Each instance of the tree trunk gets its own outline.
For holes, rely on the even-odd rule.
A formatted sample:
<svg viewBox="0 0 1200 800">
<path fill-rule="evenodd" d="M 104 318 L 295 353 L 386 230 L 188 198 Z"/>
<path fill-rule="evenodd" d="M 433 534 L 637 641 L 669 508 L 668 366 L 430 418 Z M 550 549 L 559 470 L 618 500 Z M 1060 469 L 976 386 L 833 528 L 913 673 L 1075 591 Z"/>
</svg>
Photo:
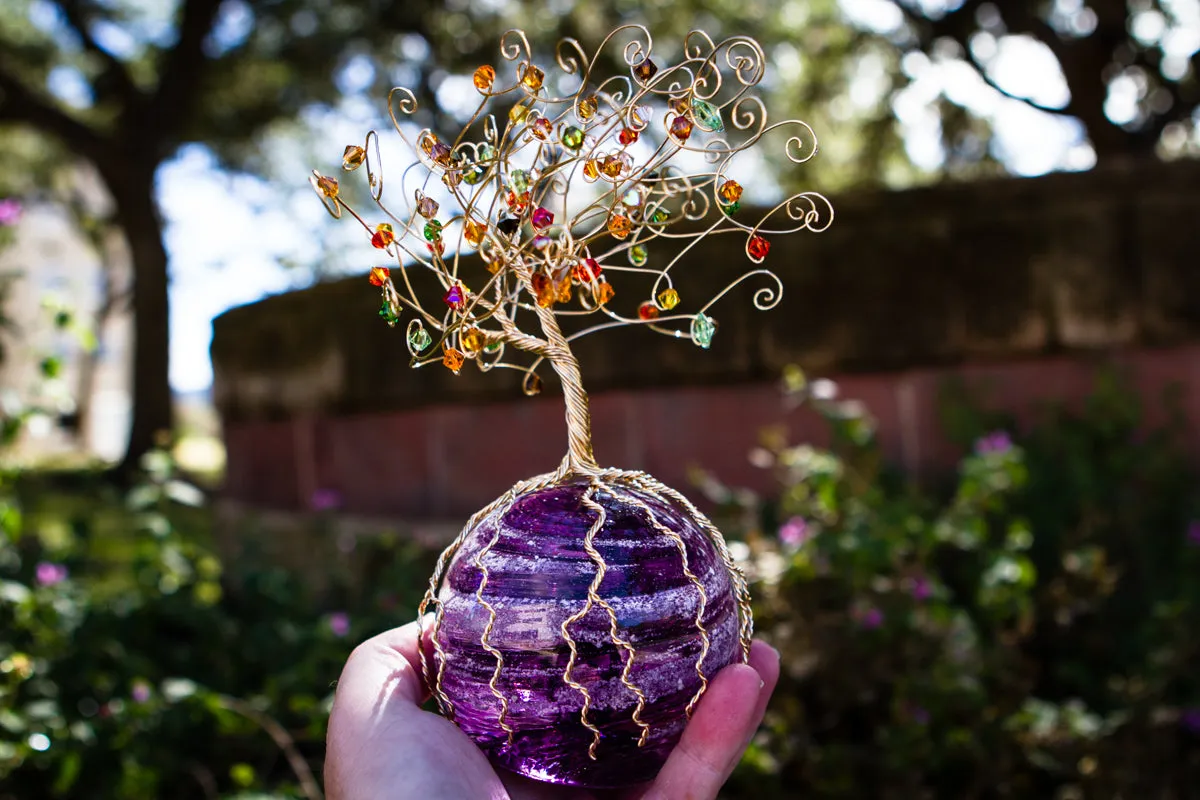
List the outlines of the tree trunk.
<svg viewBox="0 0 1200 800">
<path fill-rule="evenodd" d="M 115 173 L 107 171 L 104 176 L 116 204 L 116 219 L 127 240 L 132 264 L 131 310 L 133 314 L 132 395 L 132 417 L 126 453 L 117 469 L 118 478 L 127 478 L 137 469 L 144 454 L 155 446 L 160 434 L 169 434 L 173 427 L 173 406 L 169 378 L 169 321 L 167 255 L 162 234 L 162 223 L 154 196 L 154 170 L 140 167 Z"/>
</svg>

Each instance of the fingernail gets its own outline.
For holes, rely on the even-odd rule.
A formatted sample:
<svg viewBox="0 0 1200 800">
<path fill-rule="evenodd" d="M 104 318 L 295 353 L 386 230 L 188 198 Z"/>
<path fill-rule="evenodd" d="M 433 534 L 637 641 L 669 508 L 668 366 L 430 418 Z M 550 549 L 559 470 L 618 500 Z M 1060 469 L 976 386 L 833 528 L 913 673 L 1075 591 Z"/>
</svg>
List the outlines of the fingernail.
<svg viewBox="0 0 1200 800">
<path fill-rule="evenodd" d="M 760 677 L 759 686 L 760 690 L 764 688 L 765 687 L 765 683 Z"/>
</svg>

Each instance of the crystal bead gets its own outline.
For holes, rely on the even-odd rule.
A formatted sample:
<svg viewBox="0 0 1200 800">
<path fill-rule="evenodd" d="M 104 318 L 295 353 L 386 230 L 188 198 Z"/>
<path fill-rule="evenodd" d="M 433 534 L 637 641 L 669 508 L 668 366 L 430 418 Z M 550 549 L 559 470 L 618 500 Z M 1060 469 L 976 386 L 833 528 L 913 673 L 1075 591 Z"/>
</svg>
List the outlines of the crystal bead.
<svg viewBox="0 0 1200 800">
<path fill-rule="evenodd" d="M 632 227 L 632 221 L 627 217 L 620 214 L 614 214 L 609 217 L 607 226 L 609 231 L 612 236 L 618 239 L 623 239 L 627 237 L 631 231 Z"/>
<path fill-rule="evenodd" d="M 467 167 L 462 174 L 462 180 L 469 185 L 476 185 L 482 181 L 486 174 L 486 170 L 480 166 L 475 164 Z"/>
<path fill-rule="evenodd" d="M 519 218 L 513 217 L 507 217 L 497 222 L 496 227 L 499 231 L 509 237 L 518 232 L 521 224 Z"/>
<path fill-rule="evenodd" d="M 519 194 L 529 191 L 529 174 L 524 170 L 518 169 L 513 171 L 509 174 L 508 185 L 510 189 Z"/>
<path fill-rule="evenodd" d="M 573 274 L 575 279 L 582 283 L 592 281 L 599 277 L 602 270 L 600 265 L 594 258 L 584 258 L 573 267 Z"/>
<path fill-rule="evenodd" d="M 530 196 L 528 191 L 524 192 L 519 195 L 509 190 L 504 197 L 510 213 L 518 216 L 524 213 L 530 201 Z"/>
<path fill-rule="evenodd" d="M 600 305 L 604 305 L 611 300 L 615 293 L 615 291 L 610 283 L 606 282 L 597 282 L 595 289 L 596 302 Z"/>
<path fill-rule="evenodd" d="M 721 206 L 722 212 L 728 216 L 731 216 L 735 213 L 740 210 L 740 202 L 734 202 Z"/>
<path fill-rule="evenodd" d="M 485 342 L 485 338 L 482 332 L 478 328 L 472 327 L 468 327 L 460 332 L 460 343 L 467 352 L 478 352 L 483 349 Z"/>
<path fill-rule="evenodd" d="M 449 307 L 456 311 L 460 311 L 465 307 L 467 291 L 462 284 L 454 283 L 448 290 L 444 296 L 443 300 Z"/>
<path fill-rule="evenodd" d="M 604 160 L 601 166 L 601 170 L 606 177 L 613 178 L 618 178 L 622 171 L 622 161 L 613 156 L 607 156 Z"/>
<path fill-rule="evenodd" d="M 693 319 L 691 323 L 690 335 L 693 342 L 698 346 L 704 349 L 708 349 L 710 347 L 716 328 L 715 322 L 709 317 L 703 314 L 697 314 Z"/>
<path fill-rule="evenodd" d="M 425 224 L 423 231 L 424 236 L 427 241 L 432 242 L 439 240 L 441 236 L 442 225 L 438 220 L 434 219 Z"/>
<path fill-rule="evenodd" d="M 753 261 L 759 262 L 763 261 L 768 255 L 770 248 L 770 242 L 761 236 L 756 234 L 751 237 L 747 244 L 747 252 Z"/>
<path fill-rule="evenodd" d="M 368 279 L 371 285 L 378 287 L 382 287 L 386 283 L 389 278 L 390 274 L 389 268 L 381 266 L 376 266 L 371 269 L 369 273 Z"/>
<path fill-rule="evenodd" d="M 550 120 L 545 117 L 538 117 L 532 124 L 530 128 L 533 134 L 540 140 L 545 141 L 549 139 L 553 132 L 553 126 Z"/>
<path fill-rule="evenodd" d="M 599 168 L 595 159 L 587 159 L 583 165 L 582 172 L 586 180 L 595 181 L 599 176 Z"/>
<path fill-rule="evenodd" d="M 669 311 L 673 309 L 679 304 L 680 300 L 678 293 L 674 288 L 668 288 L 659 293 L 657 298 L 658 304 L 665 310 Z"/>
<path fill-rule="evenodd" d="M 407 341 L 411 352 L 418 354 L 426 349 L 433 343 L 430 335 L 426 329 L 418 325 L 410 327 L 407 337 Z"/>
<path fill-rule="evenodd" d="M 630 111 L 630 122 L 638 129 L 644 128 L 650 122 L 652 113 L 650 106 L 646 105 L 638 105 Z"/>
<path fill-rule="evenodd" d="M 557 293 L 549 276 L 542 272 L 538 272 L 533 275 L 531 279 L 531 285 L 538 306 L 544 308 L 549 308 L 555 303 Z"/>
<path fill-rule="evenodd" d="M 534 228 L 540 230 L 547 228 L 554 223 L 554 214 L 543 207 L 538 207 L 533 212 L 531 216 L 531 223 Z"/>
<path fill-rule="evenodd" d="M 651 216 L 651 221 L 654 223 L 661 224 L 666 222 L 669 218 L 669 213 L 667 210 L 660 207 L 655 210 Z"/>
<path fill-rule="evenodd" d="M 638 131 L 628 128 L 623 128 L 617 137 L 621 145 L 627 146 L 636 142 L 639 137 Z"/>
<path fill-rule="evenodd" d="M 490 353 L 494 353 L 499 351 L 502 347 L 502 343 L 498 341 L 492 341 L 485 344 L 484 348 L 484 352 Z"/>
<path fill-rule="evenodd" d="M 462 172 L 458 170 L 448 170 L 442 177 L 442 181 L 444 185 L 453 190 L 462 180 Z"/>
<path fill-rule="evenodd" d="M 724 203 L 734 203 L 739 201 L 743 191 L 742 187 L 736 180 L 725 180 L 718 189 L 719 196 Z"/>
<path fill-rule="evenodd" d="M 339 193 L 339 185 L 336 179 L 326 176 L 321 176 L 316 179 L 315 184 L 319 192 L 326 197 L 332 199 L 337 198 Z"/>
<path fill-rule="evenodd" d="M 479 145 L 476 151 L 479 161 L 489 161 L 495 159 L 495 148 L 490 144 L 484 143 Z"/>
<path fill-rule="evenodd" d="M 673 118 L 669 127 L 670 134 L 681 144 L 686 142 L 692 131 L 692 122 L 685 116 L 680 115 Z"/>
<path fill-rule="evenodd" d="M 723 120 L 719 108 L 708 102 L 698 98 L 694 98 L 691 103 L 692 109 L 692 117 L 698 127 L 705 131 L 712 132 L 722 132 L 724 128 Z"/>
<path fill-rule="evenodd" d="M 633 68 L 633 72 L 636 78 L 643 83 L 649 82 L 659 70 L 657 66 L 651 59 L 647 58 Z"/>
<path fill-rule="evenodd" d="M 646 321 L 650 321 L 656 319 L 659 315 L 659 310 L 655 304 L 649 300 L 640 304 L 638 311 L 638 315 L 641 320 Z"/>
<path fill-rule="evenodd" d="M 560 303 L 565 303 L 570 301 L 572 296 L 572 286 L 569 272 L 566 272 L 556 284 L 556 301 Z"/>
<path fill-rule="evenodd" d="M 578 104 L 578 114 L 579 118 L 585 121 L 591 119 L 596 113 L 598 109 L 598 100 L 594 94 L 580 100 Z"/>
<path fill-rule="evenodd" d="M 636 266 L 642 266 L 648 261 L 648 252 L 646 247 L 640 244 L 632 247 L 629 252 L 629 258 L 631 263 Z"/>
<path fill-rule="evenodd" d="M 668 101 L 668 108 L 676 114 L 685 114 L 689 105 L 688 94 L 671 97 Z"/>
<path fill-rule="evenodd" d="M 508 115 L 511 122 L 515 124 L 523 121 L 529 113 L 529 107 L 521 103 L 518 103 L 511 108 Z"/>
<path fill-rule="evenodd" d="M 489 65 L 484 65 L 477 68 L 473 76 L 473 82 L 476 88 L 481 92 L 487 92 L 492 87 L 496 74 L 494 68 Z"/>
<path fill-rule="evenodd" d="M 465 359 L 464 354 L 452 347 L 447 347 L 444 349 L 443 364 L 454 373 L 458 374 L 464 363 Z"/>
<path fill-rule="evenodd" d="M 641 205 L 643 198 L 641 189 L 635 185 L 626 191 L 622 196 L 621 202 L 626 206 L 632 208 L 636 208 Z"/>
<path fill-rule="evenodd" d="M 431 253 L 437 256 L 443 256 L 445 249 L 445 244 L 440 238 L 427 244 L 427 247 Z"/>
<path fill-rule="evenodd" d="M 544 72 L 538 67 L 531 64 L 526 65 L 520 82 L 530 91 L 535 93 L 542 87 L 544 80 Z"/>
<path fill-rule="evenodd" d="M 531 240 L 531 244 L 534 249 L 542 250 L 549 246 L 552 242 L 551 237 L 543 234 L 538 234 Z"/>
<path fill-rule="evenodd" d="M 357 169 L 362 166 L 366 159 L 366 152 L 361 146 L 355 145 L 348 145 L 345 149 L 343 156 L 343 168 L 348 171 L 352 171 Z"/>
<path fill-rule="evenodd" d="M 451 148 L 443 143 L 439 142 L 433 145 L 429 154 L 434 161 L 443 166 L 449 166 L 451 162 Z"/>
<path fill-rule="evenodd" d="M 540 393 L 542 389 L 542 379 L 535 373 L 527 373 L 522 384 L 523 392 L 528 396 L 534 396 Z"/>
<path fill-rule="evenodd" d="M 395 238 L 393 228 L 390 223 L 380 223 L 376 228 L 371 240 L 373 246 L 380 249 L 384 249 L 394 242 Z"/>
<path fill-rule="evenodd" d="M 573 151 L 578 151 L 584 142 L 584 133 L 579 127 L 569 126 L 562 132 L 560 139 L 564 146 Z"/>
<path fill-rule="evenodd" d="M 430 197 L 422 195 L 418 201 L 417 206 L 417 210 L 420 215 L 428 219 L 432 219 L 436 214 L 439 208 L 439 204 Z"/>
<path fill-rule="evenodd" d="M 437 135 L 427 132 L 418 138 L 418 143 L 421 149 L 426 155 L 430 154 L 434 145 L 438 143 Z"/>
<path fill-rule="evenodd" d="M 399 314 L 397 310 L 393 308 L 389 302 L 384 300 L 380 308 L 378 314 L 387 323 L 389 327 L 394 327 L 399 320 Z"/>
<path fill-rule="evenodd" d="M 464 224 L 464 237 L 471 246 L 478 247 L 483 240 L 486 230 L 485 226 L 468 218 Z"/>
</svg>

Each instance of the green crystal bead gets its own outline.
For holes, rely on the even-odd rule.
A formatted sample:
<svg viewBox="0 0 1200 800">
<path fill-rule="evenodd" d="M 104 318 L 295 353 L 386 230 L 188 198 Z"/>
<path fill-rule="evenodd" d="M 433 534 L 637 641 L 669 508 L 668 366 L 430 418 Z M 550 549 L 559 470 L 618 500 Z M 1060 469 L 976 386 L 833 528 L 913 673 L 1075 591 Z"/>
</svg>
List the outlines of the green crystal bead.
<svg viewBox="0 0 1200 800">
<path fill-rule="evenodd" d="M 583 144 L 584 140 L 584 134 L 582 130 L 574 126 L 569 126 L 563 132 L 561 136 L 561 141 L 563 145 L 573 151 L 577 151 Z"/>
<path fill-rule="evenodd" d="M 378 314 L 390 327 L 394 327 L 399 320 L 399 313 L 385 300 L 379 310 Z"/>
<path fill-rule="evenodd" d="M 712 340 L 716 330 L 716 325 L 713 319 L 703 314 L 698 314 L 692 319 L 690 333 L 693 343 L 702 348 L 707 349 L 711 346 Z"/>
<path fill-rule="evenodd" d="M 669 218 L 669 214 L 665 209 L 659 208 L 654 211 L 651 217 L 652 222 L 661 224 L 666 222 Z"/>
<path fill-rule="evenodd" d="M 414 353 L 420 353 L 427 349 L 432 343 L 432 339 L 429 333 L 422 327 L 414 327 L 409 331 L 407 339 L 410 351 Z"/>
<path fill-rule="evenodd" d="M 463 171 L 462 180 L 469 185 L 476 185 L 482 181 L 486 174 L 486 169 L 476 164 L 468 167 Z"/>
<path fill-rule="evenodd" d="M 630 249 L 629 256 L 631 263 L 637 266 L 642 266 L 648 261 L 648 250 L 642 245 L 636 245 Z"/>
<path fill-rule="evenodd" d="M 491 342 L 486 344 L 484 348 L 484 352 L 489 353 L 494 353 L 500 350 L 502 345 L 500 342 Z"/>
<path fill-rule="evenodd" d="M 495 159 L 495 148 L 489 144 L 480 144 L 477 150 L 477 154 L 480 161 L 489 161 Z"/>
<path fill-rule="evenodd" d="M 721 209 L 727 216 L 731 216 L 735 213 L 740 210 L 740 202 L 734 202 L 726 205 L 722 205 Z"/>
<path fill-rule="evenodd" d="M 719 109 L 706 101 L 693 97 L 692 104 L 692 116 L 697 126 L 708 132 L 720 132 L 724 130 L 723 120 Z"/>
<path fill-rule="evenodd" d="M 517 169 L 512 171 L 509 175 L 509 187 L 518 194 L 522 194 L 529 190 L 529 178 L 528 173 L 524 170 Z"/>
<path fill-rule="evenodd" d="M 427 241 L 433 242 L 440 239 L 443 226 L 438 220 L 434 219 L 426 223 L 424 227 L 424 236 Z"/>
</svg>

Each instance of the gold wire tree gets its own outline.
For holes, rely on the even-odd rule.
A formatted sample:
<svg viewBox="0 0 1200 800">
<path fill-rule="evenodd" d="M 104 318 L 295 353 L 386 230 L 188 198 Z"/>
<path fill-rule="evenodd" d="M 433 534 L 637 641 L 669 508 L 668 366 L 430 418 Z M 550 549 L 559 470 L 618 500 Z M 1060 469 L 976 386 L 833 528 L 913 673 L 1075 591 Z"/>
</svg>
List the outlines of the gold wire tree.
<svg viewBox="0 0 1200 800">
<path fill-rule="evenodd" d="M 525 33 L 514 29 L 502 36 L 500 54 L 511 65 L 508 82 L 490 64 L 477 68 L 472 79 L 481 101 L 470 120 L 454 138 L 445 140 L 426 128 L 410 142 L 402 121 L 418 109 L 410 89 L 393 88 L 388 101 L 390 119 L 417 159 L 403 174 L 421 185 L 404 192 L 402 213 L 386 206 L 377 132 L 368 133 L 363 144 L 346 146 L 342 164 L 346 171 L 364 170 L 378 216 L 371 220 L 348 205 L 335 178 L 314 172 L 311 182 L 333 216 L 350 213 L 395 264 L 371 269 L 369 279 L 382 290 L 381 317 L 394 326 L 410 311 L 406 339 L 414 368 L 439 361 L 457 374 L 469 361 L 484 371 L 499 367 L 521 370 L 526 394 L 540 392 L 539 367 L 547 360 L 560 377 L 567 400 L 571 462 L 593 468 L 586 397 L 570 341 L 612 327 L 634 324 L 708 348 L 717 328 L 708 310 L 738 284 L 760 275 L 769 283 L 752 297 L 757 309 L 773 308 L 783 295 L 780 279 L 767 268 L 750 269 L 704 303 L 684 313 L 684 295 L 676 288 L 672 268 L 706 237 L 725 233 L 743 236 L 748 261 L 759 265 L 768 257 L 771 235 L 802 230 L 823 231 L 834 218 L 828 199 L 812 191 L 792 195 L 751 224 L 738 219 L 743 188 L 729 171 L 732 159 L 778 128 L 791 129 L 783 151 L 790 161 L 803 164 L 817 152 L 816 135 L 799 119 L 769 124 L 764 103 L 750 92 L 763 78 L 765 59 L 761 45 L 746 36 L 716 42 L 699 30 L 686 36 L 682 62 L 660 68 L 653 59 L 650 33 L 640 25 L 626 25 L 608 34 L 590 60 L 576 40 L 564 39 L 557 47 L 558 80 L 535 63 Z M 616 273 L 650 275 L 653 289 L 632 318 L 611 309 Z M 609 44 L 627 37 L 621 52 L 630 74 L 597 79 L 596 66 Z M 416 289 L 416 271 L 434 276 L 441 289 L 443 309 L 429 309 Z M 677 254 L 660 267 L 650 265 L 648 243 L 658 239 L 679 242 Z M 476 251 L 489 272 L 478 287 L 466 284 L 464 256 Z M 596 316 L 598 321 L 564 337 L 559 317 Z M 427 191 L 438 180 L 457 206 L 448 215 Z M 688 172 L 671 162 L 690 152 L 705 168 Z M 488 110 L 497 100 L 511 102 L 502 126 Z M 508 361 L 509 348 L 534 356 L 528 363 Z M 482 120 L 482 141 L 467 138 Z M 529 318 L 536 318 L 542 336 L 530 332 Z M 782 228 L 767 225 L 780 216 L 787 220 Z M 555 92 L 563 84 L 575 85 L 568 94 Z"/>
</svg>

